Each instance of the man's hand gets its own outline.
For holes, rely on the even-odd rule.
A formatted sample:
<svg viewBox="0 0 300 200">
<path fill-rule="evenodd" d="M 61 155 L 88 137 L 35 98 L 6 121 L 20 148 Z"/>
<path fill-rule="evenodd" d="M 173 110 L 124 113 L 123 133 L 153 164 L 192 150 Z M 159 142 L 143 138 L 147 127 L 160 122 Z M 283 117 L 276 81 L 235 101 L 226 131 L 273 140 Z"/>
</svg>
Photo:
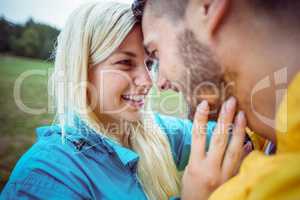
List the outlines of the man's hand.
<svg viewBox="0 0 300 200">
<path fill-rule="evenodd" d="M 216 129 L 214 131 L 210 144 L 208 152 L 205 151 L 206 133 L 206 126 L 208 121 L 209 107 L 207 102 L 203 101 L 198 107 L 195 116 L 192 137 L 191 153 L 189 161 L 183 176 L 182 200 L 207 200 L 213 191 L 222 184 L 233 176 L 234 176 L 240 166 L 244 151 L 243 145 L 245 137 L 246 119 L 244 113 L 240 111 L 235 118 L 236 100 L 232 96 L 228 101 L 223 104 L 219 116 Z M 232 129 L 232 136 L 229 143 L 229 130 Z"/>
</svg>

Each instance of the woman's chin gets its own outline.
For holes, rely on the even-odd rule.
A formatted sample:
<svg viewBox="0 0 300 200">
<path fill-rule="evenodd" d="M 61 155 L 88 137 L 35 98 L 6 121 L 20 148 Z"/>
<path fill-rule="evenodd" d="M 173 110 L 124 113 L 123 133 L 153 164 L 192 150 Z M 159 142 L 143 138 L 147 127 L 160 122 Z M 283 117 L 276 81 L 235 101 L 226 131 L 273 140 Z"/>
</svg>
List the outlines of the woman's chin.
<svg viewBox="0 0 300 200">
<path fill-rule="evenodd" d="M 141 120 L 142 116 L 142 114 L 141 110 L 138 110 L 134 112 L 130 111 L 126 112 L 123 114 L 122 115 L 123 120 L 125 120 L 131 122 L 135 122 Z"/>
</svg>

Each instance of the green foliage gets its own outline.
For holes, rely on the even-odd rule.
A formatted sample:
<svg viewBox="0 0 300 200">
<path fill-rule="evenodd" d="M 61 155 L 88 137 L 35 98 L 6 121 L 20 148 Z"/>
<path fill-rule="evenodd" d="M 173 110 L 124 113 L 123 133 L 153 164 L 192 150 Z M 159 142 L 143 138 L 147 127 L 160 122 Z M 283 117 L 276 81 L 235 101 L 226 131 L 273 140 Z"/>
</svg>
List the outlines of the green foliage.
<svg viewBox="0 0 300 200">
<path fill-rule="evenodd" d="M 50 26 L 44 24 L 36 23 L 30 18 L 24 25 L 20 25 L 12 23 L 8 21 L 2 16 L 0 19 L 0 53 L 7 53 L 19 56 L 24 56 L 33 58 L 46 59 L 50 59 L 53 51 L 55 42 L 60 31 Z"/>
</svg>

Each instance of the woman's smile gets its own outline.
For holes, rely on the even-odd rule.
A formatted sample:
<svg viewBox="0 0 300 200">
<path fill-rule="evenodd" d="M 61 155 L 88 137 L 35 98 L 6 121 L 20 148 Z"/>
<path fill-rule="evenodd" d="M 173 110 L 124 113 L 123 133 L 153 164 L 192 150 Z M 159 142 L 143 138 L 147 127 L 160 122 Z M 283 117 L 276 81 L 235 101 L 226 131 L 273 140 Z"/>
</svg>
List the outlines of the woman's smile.
<svg viewBox="0 0 300 200">
<path fill-rule="evenodd" d="M 141 109 L 144 106 L 145 102 L 146 94 L 125 94 L 121 96 L 121 99 L 128 105 L 132 107 L 137 109 Z"/>
</svg>

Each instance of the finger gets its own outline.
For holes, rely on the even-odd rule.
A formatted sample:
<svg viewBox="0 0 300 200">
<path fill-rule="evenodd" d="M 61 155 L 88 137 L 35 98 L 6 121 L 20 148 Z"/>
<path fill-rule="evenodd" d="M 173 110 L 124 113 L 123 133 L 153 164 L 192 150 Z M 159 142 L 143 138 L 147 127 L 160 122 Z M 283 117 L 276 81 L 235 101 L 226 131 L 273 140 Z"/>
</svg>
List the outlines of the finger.
<svg viewBox="0 0 300 200">
<path fill-rule="evenodd" d="M 227 146 L 229 134 L 229 130 L 232 126 L 232 122 L 234 117 L 236 105 L 236 99 L 232 96 L 229 100 L 224 103 L 221 109 L 218 120 L 216 129 L 214 131 L 209 148 L 208 156 L 211 160 L 213 165 L 221 167 L 221 162 L 222 164 L 224 154 Z"/>
<path fill-rule="evenodd" d="M 244 112 L 239 112 L 235 120 L 235 123 L 232 138 L 225 155 L 223 164 L 222 169 L 223 179 L 226 180 L 230 177 L 234 175 L 234 173 L 238 171 L 239 168 L 243 158 L 244 150 L 243 146 L 244 146 L 245 135 L 246 123 L 246 118 Z"/>
<path fill-rule="evenodd" d="M 248 156 L 247 155 L 253 151 L 252 143 L 249 141 L 245 144 L 244 143 L 243 150 L 244 148 L 243 157 L 244 157 Z"/>
<path fill-rule="evenodd" d="M 202 101 L 200 105 L 199 105 L 195 114 L 193 127 L 192 131 L 192 135 L 191 154 L 191 158 L 192 160 L 196 160 L 203 159 L 205 156 L 205 151 L 206 131 L 206 126 L 208 121 L 209 107 L 208 102 L 206 101 Z"/>
<path fill-rule="evenodd" d="M 243 161 L 253 150 L 251 142 L 246 143 L 248 144 L 244 144 L 242 154 L 240 159 L 236 166 L 237 166 L 233 172 L 231 173 L 234 175 L 236 175 L 239 171 Z"/>
</svg>

